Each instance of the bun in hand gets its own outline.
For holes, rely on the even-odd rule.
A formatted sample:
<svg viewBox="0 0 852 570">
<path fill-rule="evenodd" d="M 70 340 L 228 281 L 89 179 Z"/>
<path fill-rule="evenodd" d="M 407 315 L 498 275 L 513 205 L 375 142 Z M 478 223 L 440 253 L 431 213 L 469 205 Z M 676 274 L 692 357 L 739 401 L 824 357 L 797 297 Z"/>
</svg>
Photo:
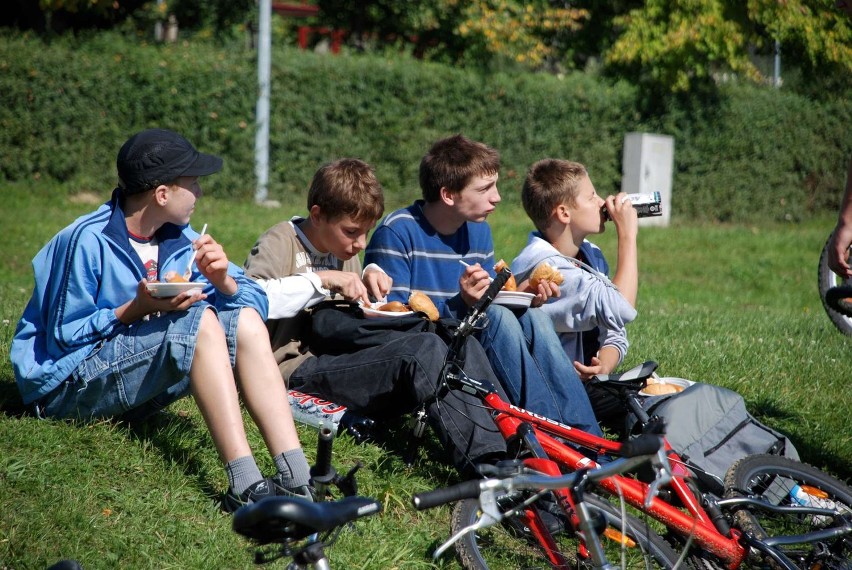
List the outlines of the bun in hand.
<svg viewBox="0 0 852 570">
<path fill-rule="evenodd" d="M 563 283 L 564 279 L 560 271 L 545 261 L 535 268 L 530 277 L 530 287 L 535 290 L 541 282 L 553 282 L 558 286 Z"/>
<path fill-rule="evenodd" d="M 517 285 L 515 280 L 514 275 L 510 275 L 510 276 L 506 283 L 501 290 L 506 291 L 517 291 Z M 498 273 L 508 266 L 505 261 L 501 258 L 494 267 L 494 270 Z"/>
<path fill-rule="evenodd" d="M 435 305 L 427 295 L 418 291 L 413 291 L 408 300 L 408 304 L 411 310 L 424 313 L 432 321 L 437 321 L 439 318 L 439 313 Z"/>
</svg>

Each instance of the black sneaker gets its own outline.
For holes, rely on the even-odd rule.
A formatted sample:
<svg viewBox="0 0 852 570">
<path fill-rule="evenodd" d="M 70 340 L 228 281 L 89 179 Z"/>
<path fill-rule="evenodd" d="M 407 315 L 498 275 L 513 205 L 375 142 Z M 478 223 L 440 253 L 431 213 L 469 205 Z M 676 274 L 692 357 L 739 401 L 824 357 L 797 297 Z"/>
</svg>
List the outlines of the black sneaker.
<svg viewBox="0 0 852 570">
<path fill-rule="evenodd" d="M 258 481 L 253 484 L 240 495 L 238 496 L 229 488 L 222 503 L 223 509 L 227 512 L 232 513 L 244 505 L 256 502 L 263 498 L 276 495 L 275 486 L 271 479 L 266 478 Z"/>
<path fill-rule="evenodd" d="M 278 473 L 271 478 L 274 488 L 275 495 L 280 496 L 285 496 L 303 499 L 312 502 L 317 502 L 315 490 L 311 485 L 305 485 L 292 487 L 284 484 L 283 479 L 280 473 Z"/>
</svg>

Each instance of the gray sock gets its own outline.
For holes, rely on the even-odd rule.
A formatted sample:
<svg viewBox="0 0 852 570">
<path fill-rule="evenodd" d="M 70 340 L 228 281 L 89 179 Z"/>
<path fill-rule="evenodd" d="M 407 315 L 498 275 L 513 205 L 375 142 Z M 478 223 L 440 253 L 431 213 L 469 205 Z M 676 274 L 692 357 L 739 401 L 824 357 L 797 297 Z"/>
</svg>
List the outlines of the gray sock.
<svg viewBox="0 0 852 570">
<path fill-rule="evenodd" d="M 228 463 L 225 467 L 228 477 L 231 490 L 239 497 L 249 486 L 264 478 L 263 477 L 252 455 L 250 455 L 238 458 Z"/>
<path fill-rule="evenodd" d="M 284 485 L 289 488 L 307 485 L 310 479 L 309 467 L 302 448 L 297 448 L 281 453 L 273 458 L 276 467 Z"/>
</svg>

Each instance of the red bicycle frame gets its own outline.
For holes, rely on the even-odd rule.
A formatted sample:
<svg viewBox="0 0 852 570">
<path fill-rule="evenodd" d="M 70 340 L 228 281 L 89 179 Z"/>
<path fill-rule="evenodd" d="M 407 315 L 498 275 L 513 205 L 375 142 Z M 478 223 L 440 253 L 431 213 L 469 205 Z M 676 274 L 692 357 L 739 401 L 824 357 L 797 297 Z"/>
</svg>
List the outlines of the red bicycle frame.
<svg viewBox="0 0 852 570">
<path fill-rule="evenodd" d="M 659 498 L 654 498 L 647 509 L 643 505 L 650 485 L 629 477 L 616 476 L 600 481 L 599 485 L 615 496 L 622 494 L 627 502 L 646 513 L 680 535 L 686 537 L 693 535 L 695 543 L 705 550 L 715 555 L 732 570 L 738 568 L 747 554 L 746 548 L 741 544 L 739 531 L 732 529 L 730 539 L 719 532 L 685 481 L 689 475 L 676 452 L 665 442 L 666 453 L 671 462 L 673 478 L 670 484 L 686 511 L 670 504 Z M 554 436 L 599 453 L 620 455 L 621 443 L 605 439 L 566 425 L 507 403 L 496 393 L 492 391 L 484 397 L 484 401 L 492 410 L 495 422 L 504 438 L 508 439 L 516 436 L 519 427 L 524 423 L 530 424 L 549 459 L 570 472 L 585 468 L 596 468 L 598 464 L 575 449 L 555 439 Z"/>
</svg>

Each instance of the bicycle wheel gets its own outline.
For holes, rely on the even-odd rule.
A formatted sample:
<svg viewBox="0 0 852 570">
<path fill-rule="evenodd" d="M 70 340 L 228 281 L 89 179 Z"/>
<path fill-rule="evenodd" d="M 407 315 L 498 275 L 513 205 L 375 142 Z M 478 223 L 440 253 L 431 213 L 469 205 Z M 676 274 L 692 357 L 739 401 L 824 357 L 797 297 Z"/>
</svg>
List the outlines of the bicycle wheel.
<svg viewBox="0 0 852 570">
<path fill-rule="evenodd" d="M 801 534 L 821 529 L 827 529 L 852 522 L 852 488 L 813 467 L 788 458 L 770 455 L 757 455 L 740 460 L 731 467 L 726 476 L 726 496 L 733 497 L 743 494 L 760 496 L 776 505 L 799 505 L 808 503 L 812 506 L 834 506 L 846 513 L 837 517 L 788 513 L 772 513 L 756 508 L 747 508 L 737 511 L 734 516 L 734 523 L 736 527 L 759 538 Z M 852 570 L 852 536 L 847 535 L 815 543 L 798 544 L 780 547 L 781 551 L 801 568 L 821 568 L 825 570 Z"/>
<path fill-rule="evenodd" d="M 839 330 L 845 335 L 852 336 L 852 318 L 844 315 L 830 307 L 826 301 L 826 292 L 833 287 L 844 285 L 852 285 L 852 280 L 843 280 L 828 267 L 828 249 L 830 236 L 822 251 L 819 262 L 818 271 L 818 283 L 820 298 L 823 306 L 830 319 Z"/>
<path fill-rule="evenodd" d="M 464 535 L 456 544 L 456 550 L 463 567 L 469 570 L 540 569 L 552 567 L 543 549 L 532 536 L 524 532 L 517 517 L 513 520 L 504 519 L 503 523 Z M 585 500 L 586 504 L 604 514 L 607 522 L 606 530 L 601 539 L 608 560 L 617 566 L 622 566 L 622 552 L 625 557 L 624 569 L 662 568 L 672 568 L 679 557 L 664 540 L 643 522 L 628 514 L 625 537 L 621 538 L 622 519 L 620 511 L 614 506 L 600 498 L 586 493 Z M 589 561 L 578 557 L 579 539 L 569 530 L 555 534 L 554 538 L 561 552 L 569 561 L 571 568 L 584 568 L 590 566 Z M 478 500 L 469 499 L 456 503 L 452 519 L 452 534 L 476 522 L 480 513 Z"/>
</svg>

